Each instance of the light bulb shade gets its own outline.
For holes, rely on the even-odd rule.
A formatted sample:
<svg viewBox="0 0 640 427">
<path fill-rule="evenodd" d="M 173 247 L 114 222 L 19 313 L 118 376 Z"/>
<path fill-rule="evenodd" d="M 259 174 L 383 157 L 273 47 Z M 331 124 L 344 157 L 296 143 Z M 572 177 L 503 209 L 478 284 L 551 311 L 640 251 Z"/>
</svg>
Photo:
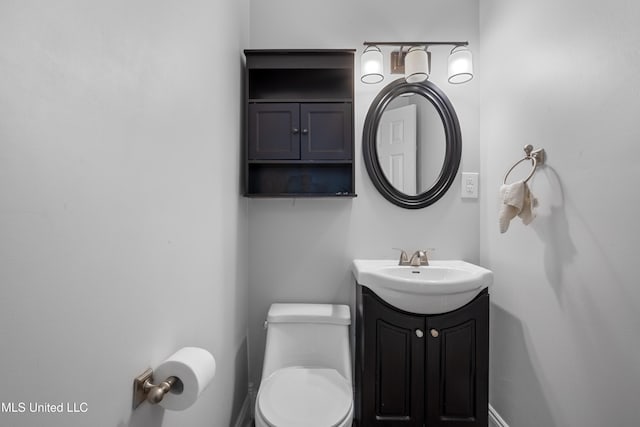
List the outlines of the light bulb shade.
<svg viewBox="0 0 640 427">
<path fill-rule="evenodd" d="M 416 83 L 421 82 L 429 78 L 429 68 L 428 53 L 424 48 L 416 47 L 411 47 L 407 53 L 404 60 L 405 74 L 405 80 L 409 83 Z"/>
<path fill-rule="evenodd" d="M 451 52 L 448 59 L 448 82 L 454 84 L 458 84 L 467 82 L 473 78 L 473 70 L 472 53 L 466 46 L 456 46 Z"/>
<path fill-rule="evenodd" d="M 368 46 L 362 54 L 361 57 L 361 82 L 368 84 L 373 84 L 381 82 L 384 78 L 383 73 L 383 55 L 380 49 L 376 46 Z"/>
</svg>

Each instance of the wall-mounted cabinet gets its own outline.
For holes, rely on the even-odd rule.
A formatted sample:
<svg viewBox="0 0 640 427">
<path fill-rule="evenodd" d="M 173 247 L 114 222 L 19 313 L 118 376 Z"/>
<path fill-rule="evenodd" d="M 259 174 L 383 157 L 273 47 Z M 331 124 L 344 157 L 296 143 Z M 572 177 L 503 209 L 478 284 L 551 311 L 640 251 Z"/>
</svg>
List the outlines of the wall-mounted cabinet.
<svg viewBox="0 0 640 427">
<path fill-rule="evenodd" d="M 246 50 L 247 137 L 246 144 L 245 195 L 251 197 L 355 197 L 354 173 L 353 82 L 353 50 Z"/>
</svg>

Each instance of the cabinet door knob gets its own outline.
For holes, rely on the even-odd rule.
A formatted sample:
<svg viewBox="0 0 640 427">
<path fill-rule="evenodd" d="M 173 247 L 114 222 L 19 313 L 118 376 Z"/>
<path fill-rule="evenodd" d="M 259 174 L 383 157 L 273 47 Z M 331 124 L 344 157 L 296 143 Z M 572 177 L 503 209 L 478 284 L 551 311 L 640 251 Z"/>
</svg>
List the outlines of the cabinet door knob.
<svg viewBox="0 0 640 427">
<path fill-rule="evenodd" d="M 434 329 L 431 329 L 430 332 L 431 336 L 435 338 L 436 338 L 440 335 L 439 334 L 438 330 Z"/>
<path fill-rule="evenodd" d="M 302 130 L 303 135 L 304 134 L 308 134 L 308 128 L 307 130 L 306 128 Z"/>
<path fill-rule="evenodd" d="M 293 128 L 292 130 L 293 134 L 295 134 L 299 133 L 299 129 L 297 128 Z"/>
<path fill-rule="evenodd" d="M 416 328 L 415 333 L 418 338 L 422 338 L 424 335 L 423 331 L 421 329 L 417 329 Z"/>
</svg>

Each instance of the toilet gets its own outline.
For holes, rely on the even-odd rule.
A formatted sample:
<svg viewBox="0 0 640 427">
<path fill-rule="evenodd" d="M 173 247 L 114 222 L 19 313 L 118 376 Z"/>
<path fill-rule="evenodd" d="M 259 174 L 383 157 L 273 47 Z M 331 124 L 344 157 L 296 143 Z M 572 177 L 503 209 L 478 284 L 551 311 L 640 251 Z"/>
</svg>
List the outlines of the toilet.
<svg viewBox="0 0 640 427">
<path fill-rule="evenodd" d="M 255 404 L 255 427 L 348 427 L 352 425 L 354 407 L 349 336 L 349 327 L 351 320 L 349 307 L 345 305 L 319 304 L 289 304 L 277 303 L 270 306 L 267 318 L 267 334 L 262 377 Z"/>
</svg>

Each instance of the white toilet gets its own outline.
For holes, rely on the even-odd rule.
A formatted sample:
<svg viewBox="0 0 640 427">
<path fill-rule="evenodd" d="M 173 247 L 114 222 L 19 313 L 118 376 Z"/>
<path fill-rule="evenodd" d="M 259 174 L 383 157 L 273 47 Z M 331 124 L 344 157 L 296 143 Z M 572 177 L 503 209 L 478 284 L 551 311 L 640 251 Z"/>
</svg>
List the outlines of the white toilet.
<svg viewBox="0 0 640 427">
<path fill-rule="evenodd" d="M 349 340 L 349 327 L 351 320 L 349 307 L 345 305 L 317 304 L 272 304 L 267 315 L 267 335 L 262 377 L 255 405 L 255 427 L 348 427 L 352 425 L 353 415 L 353 399 L 352 376 Z"/>
</svg>

